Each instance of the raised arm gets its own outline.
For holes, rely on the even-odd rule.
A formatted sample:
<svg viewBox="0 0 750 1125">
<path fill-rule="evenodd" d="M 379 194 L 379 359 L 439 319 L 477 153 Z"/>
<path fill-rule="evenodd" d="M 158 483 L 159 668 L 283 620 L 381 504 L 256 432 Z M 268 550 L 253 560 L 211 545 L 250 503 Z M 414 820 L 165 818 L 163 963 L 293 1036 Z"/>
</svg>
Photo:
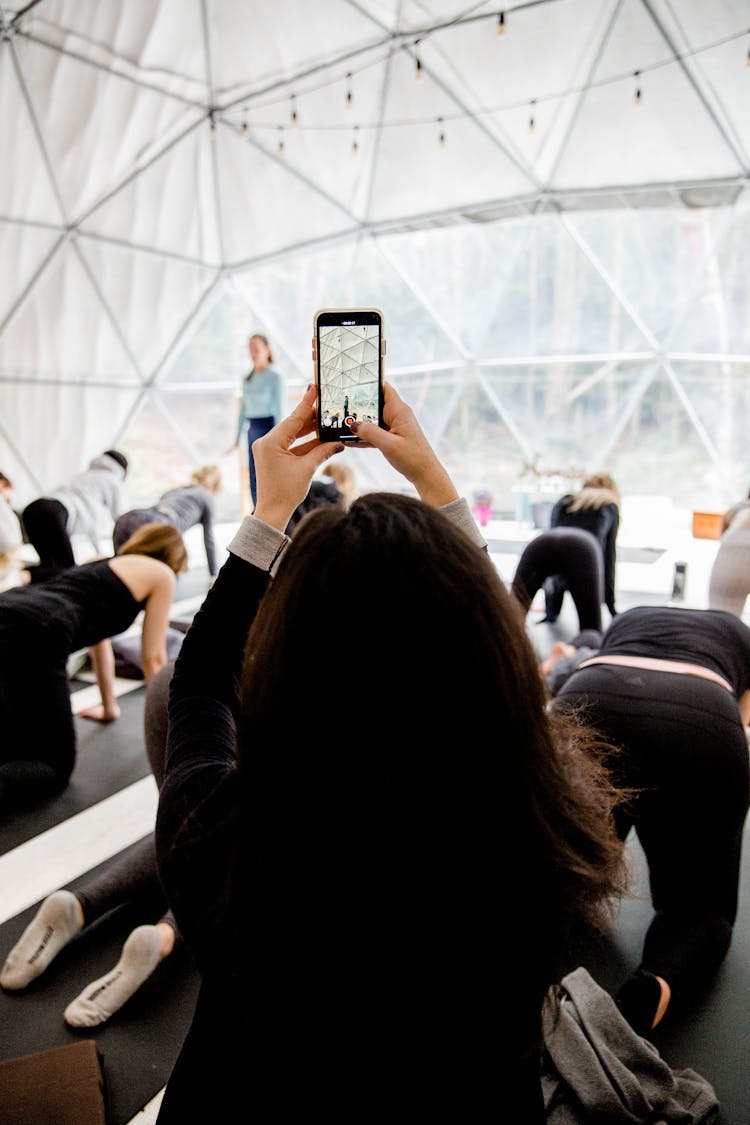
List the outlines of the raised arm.
<svg viewBox="0 0 750 1125">
<path fill-rule="evenodd" d="M 201 520 L 207 564 L 210 576 L 214 578 L 217 572 L 216 544 L 213 531 L 214 519 L 214 509 L 213 500 L 209 493 L 205 494 L 204 503 Z"/>
<path fill-rule="evenodd" d="M 175 576 L 165 565 L 159 572 L 145 606 L 141 638 L 141 662 L 146 684 L 167 662 L 166 637 L 175 586 Z"/>
</svg>

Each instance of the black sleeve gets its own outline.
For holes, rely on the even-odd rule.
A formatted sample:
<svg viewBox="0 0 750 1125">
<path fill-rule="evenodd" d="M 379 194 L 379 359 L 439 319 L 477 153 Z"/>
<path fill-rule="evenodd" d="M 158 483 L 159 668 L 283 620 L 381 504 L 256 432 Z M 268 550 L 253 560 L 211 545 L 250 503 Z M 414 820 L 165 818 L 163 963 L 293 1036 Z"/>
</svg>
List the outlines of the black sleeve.
<svg viewBox="0 0 750 1125">
<path fill-rule="evenodd" d="M 233 758 L 237 707 L 237 683 L 240 675 L 246 638 L 269 580 L 269 574 L 231 553 L 189 627 L 177 657 L 169 695 L 169 731 L 167 749 L 165 786 L 172 774 L 199 761 Z"/>
</svg>

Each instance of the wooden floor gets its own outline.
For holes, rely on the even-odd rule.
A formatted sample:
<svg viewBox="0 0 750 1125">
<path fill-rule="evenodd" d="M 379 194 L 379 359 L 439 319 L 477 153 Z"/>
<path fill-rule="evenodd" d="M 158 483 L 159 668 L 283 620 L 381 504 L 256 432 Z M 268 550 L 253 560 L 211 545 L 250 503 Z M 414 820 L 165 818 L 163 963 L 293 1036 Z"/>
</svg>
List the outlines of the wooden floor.
<svg viewBox="0 0 750 1125">
<path fill-rule="evenodd" d="M 52 890 L 71 884 L 153 830 L 157 791 L 149 771 L 142 739 L 143 685 L 137 681 L 120 681 L 123 721 L 104 727 L 77 719 L 81 740 L 76 770 L 68 792 L 36 813 L 0 828 L 0 961 L 40 902 Z M 656 1046 L 672 1068 L 691 1067 L 714 1084 L 722 1107 L 721 1125 L 750 1124 L 750 1036 L 747 1013 L 750 1008 L 750 845 L 746 835 L 740 911 L 733 945 L 717 984 L 686 1027 L 665 1028 Z M 197 982 L 192 965 L 184 961 L 151 988 L 151 982 L 107 1024 L 88 1032 L 102 1048 L 106 1075 L 112 1087 L 112 1125 L 150 1125 L 155 1119 L 165 1079 L 188 1025 Z M 67 949 L 28 993 L 0 998 L 0 1059 L 31 1052 L 35 1043 L 54 1045 L 76 1034 L 63 1023 L 62 1010 L 84 985 L 114 964 L 122 937 L 116 930 L 105 936 L 103 950 L 94 945 L 66 958 Z M 663 540 L 640 537 L 635 527 L 624 538 L 633 559 L 618 566 L 618 607 L 669 603 L 675 560 L 689 563 L 685 605 L 704 606 L 708 575 L 717 544 L 695 541 L 680 527 Z M 591 949 L 586 966 L 605 988 L 635 962 L 650 911 L 638 845 L 630 840 L 634 869 L 642 873 L 634 895 L 623 903 L 609 947 Z M 487 539 L 503 548 L 490 553 L 505 581 L 511 581 L 520 544 L 536 530 L 510 521 L 496 521 L 483 530 Z M 540 625 L 541 607 L 532 608 L 528 621 L 529 636 L 542 657 L 556 639 L 569 639 L 578 629 L 568 598 L 556 626 Z M 174 612 L 192 612 L 203 597 L 207 579 L 197 567 L 191 585 L 184 586 Z M 86 705 L 95 689 L 79 677 L 71 681 L 74 712 Z M 138 1068 L 138 1093 L 132 1090 L 132 1068 Z M 233 529 L 227 527 L 222 541 L 227 543 Z"/>
</svg>

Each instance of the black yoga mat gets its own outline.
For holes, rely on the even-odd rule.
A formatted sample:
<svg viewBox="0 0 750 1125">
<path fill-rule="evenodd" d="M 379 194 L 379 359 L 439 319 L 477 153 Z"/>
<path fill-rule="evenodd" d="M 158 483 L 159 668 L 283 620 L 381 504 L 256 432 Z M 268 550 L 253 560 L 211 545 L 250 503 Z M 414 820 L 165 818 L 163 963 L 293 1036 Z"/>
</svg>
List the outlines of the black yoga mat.
<svg viewBox="0 0 750 1125">
<path fill-rule="evenodd" d="M 651 1040 L 661 1056 L 673 1070 L 691 1068 L 712 1084 L 720 1104 L 719 1125 L 747 1125 L 750 1120 L 750 1028 L 748 1018 L 750 1007 L 750 820 L 744 833 L 739 912 L 730 949 L 717 977 L 686 1014 L 668 1013 L 663 1022 L 651 1034 Z M 614 993 L 630 971 L 638 967 L 646 929 L 653 915 L 648 889 L 645 859 L 635 836 L 631 833 L 628 840 L 637 879 L 636 894 L 623 902 L 611 935 L 593 943 L 574 958 L 578 964 L 583 964 L 602 987 Z"/>
<path fill-rule="evenodd" d="M 65 1007 L 86 985 L 112 968 L 118 960 L 123 943 L 135 925 L 158 921 L 159 911 L 144 917 L 144 911 L 120 907 L 84 931 L 65 947 L 44 974 L 25 990 L 13 994 L 0 990 L 0 1058 L 7 1059 L 59 1046 L 84 1038 L 94 1038 L 101 1052 L 112 1125 L 125 1125 L 151 1100 L 166 1083 L 190 1023 L 198 989 L 198 975 L 188 951 L 181 944 L 110 1021 L 97 1028 L 72 1029 L 62 1019 Z M 39 902 L 0 926 L 0 957 L 2 961 L 38 909 Z M 74 890 L 91 872 L 67 885 Z M 100 872 L 106 863 L 94 869 Z"/>
</svg>

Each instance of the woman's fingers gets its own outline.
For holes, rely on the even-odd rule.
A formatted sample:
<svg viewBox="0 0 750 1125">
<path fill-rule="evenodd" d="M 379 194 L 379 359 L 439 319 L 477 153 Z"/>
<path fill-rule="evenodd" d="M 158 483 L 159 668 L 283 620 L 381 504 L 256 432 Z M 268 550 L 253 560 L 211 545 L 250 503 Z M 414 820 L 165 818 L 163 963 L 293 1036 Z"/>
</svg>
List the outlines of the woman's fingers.
<svg viewBox="0 0 750 1125">
<path fill-rule="evenodd" d="M 275 428 L 280 439 L 285 442 L 288 446 L 302 434 L 303 430 L 307 433 L 311 432 L 311 428 L 314 424 L 315 417 L 313 409 L 316 395 L 314 385 L 310 385 L 296 406 L 288 416 L 277 424 Z"/>
</svg>

